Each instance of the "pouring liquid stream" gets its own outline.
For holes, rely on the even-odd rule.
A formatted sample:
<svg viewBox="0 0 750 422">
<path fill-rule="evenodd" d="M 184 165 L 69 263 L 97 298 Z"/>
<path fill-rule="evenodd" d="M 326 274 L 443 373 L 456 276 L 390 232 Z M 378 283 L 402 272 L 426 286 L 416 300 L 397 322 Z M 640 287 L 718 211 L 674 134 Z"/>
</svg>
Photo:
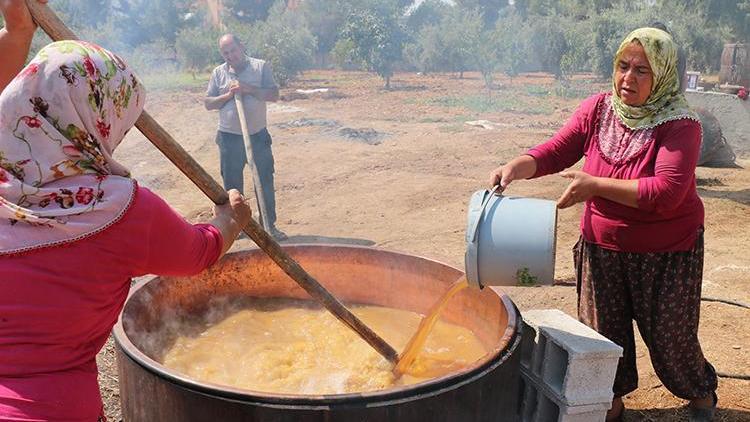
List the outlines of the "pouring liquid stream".
<svg viewBox="0 0 750 422">
<path fill-rule="evenodd" d="M 437 322 L 443 309 L 453 296 L 468 286 L 468 282 L 465 276 L 461 276 L 441 297 L 438 301 L 433 304 L 429 312 L 421 321 L 415 333 L 408 342 L 400 356 L 398 361 L 393 370 L 394 376 L 399 377 L 407 371 L 422 350 L 429 334 Z"/>
</svg>

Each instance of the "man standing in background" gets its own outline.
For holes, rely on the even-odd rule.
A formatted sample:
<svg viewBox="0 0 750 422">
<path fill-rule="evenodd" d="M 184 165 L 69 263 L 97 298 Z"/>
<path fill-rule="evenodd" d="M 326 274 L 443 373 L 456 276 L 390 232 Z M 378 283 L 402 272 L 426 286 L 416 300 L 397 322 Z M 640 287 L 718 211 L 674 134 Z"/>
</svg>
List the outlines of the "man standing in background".
<svg viewBox="0 0 750 422">
<path fill-rule="evenodd" d="M 276 219 L 274 181 L 274 161 L 271 148 L 272 140 L 267 128 L 266 112 L 266 102 L 276 102 L 279 97 L 278 87 L 273 78 L 271 66 L 265 61 L 247 56 L 243 43 L 233 34 L 226 34 L 219 39 L 219 50 L 225 62 L 214 69 L 211 75 L 204 104 L 207 110 L 219 110 L 219 121 L 216 142 L 219 147 L 221 173 L 225 189 L 236 189 L 243 194 L 243 171 L 247 162 L 247 157 L 237 107 L 234 98 L 235 93 L 242 93 L 243 99 L 244 111 L 251 140 L 251 153 L 259 175 L 260 186 L 255 186 L 255 196 L 263 195 L 268 215 L 263 215 L 259 212 L 261 219 L 266 219 L 271 229 L 269 234 L 278 240 L 286 239 L 286 235 L 275 227 Z"/>
</svg>

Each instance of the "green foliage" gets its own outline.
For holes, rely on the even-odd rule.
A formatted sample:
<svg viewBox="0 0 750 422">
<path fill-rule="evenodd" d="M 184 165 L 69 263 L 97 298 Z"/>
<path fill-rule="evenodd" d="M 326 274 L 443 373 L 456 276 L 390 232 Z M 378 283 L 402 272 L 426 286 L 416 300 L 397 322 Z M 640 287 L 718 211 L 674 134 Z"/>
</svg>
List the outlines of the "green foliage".
<svg viewBox="0 0 750 422">
<path fill-rule="evenodd" d="M 501 67 L 504 72 L 511 77 L 518 75 L 525 65 L 528 56 L 527 41 L 529 32 L 529 28 L 517 13 L 512 13 L 502 17 L 497 21 L 495 30 L 496 36 L 496 40 L 500 46 Z"/>
<path fill-rule="evenodd" d="M 121 40 L 125 45 L 133 47 L 159 39 L 164 39 L 171 43 L 174 42 L 182 24 L 181 16 L 186 12 L 185 5 L 171 0 L 119 0 L 116 7 L 111 11 L 112 27 L 115 28 Z"/>
<path fill-rule="evenodd" d="M 268 18 L 264 21 L 258 21 L 249 26 L 236 21 L 230 23 L 230 30 L 240 38 L 247 48 L 249 55 L 268 61 L 272 66 L 275 80 L 282 86 L 286 85 L 303 71 L 311 67 L 316 48 L 315 39 L 306 26 L 302 11 L 287 10 L 283 0 L 279 0 L 270 10 Z"/>
<path fill-rule="evenodd" d="M 208 30 L 198 27 L 187 28 L 179 32 L 175 44 L 176 56 L 182 68 L 188 70 L 194 74 L 204 70 L 211 65 L 220 62 L 221 58 L 218 48 L 218 39 L 220 35 L 217 31 Z"/>
<path fill-rule="evenodd" d="M 524 85 L 524 94 L 530 96 L 543 98 L 550 97 L 555 97 L 569 99 L 581 99 L 586 98 L 601 90 L 601 86 L 579 81 L 564 80 L 557 82 L 552 86 L 538 85 Z"/>
<path fill-rule="evenodd" d="M 593 44 L 593 48 L 591 52 L 591 60 L 592 70 L 597 74 L 604 78 L 612 77 L 614 56 L 620 43 L 628 33 L 637 28 L 643 26 L 647 25 L 654 19 L 644 13 L 637 13 L 623 6 L 619 6 L 611 9 L 606 10 L 601 14 L 593 19 L 592 26 L 592 32 L 594 37 Z"/>
<path fill-rule="evenodd" d="M 530 62 L 536 65 L 540 69 L 547 72 L 553 73 L 557 79 L 562 78 L 562 60 L 565 55 L 571 48 L 569 41 L 566 37 L 564 29 L 560 23 L 564 22 L 564 18 L 538 17 L 531 25 L 530 29 L 534 35 L 531 39 L 529 45 Z"/>
<path fill-rule="evenodd" d="M 439 25 L 428 25 L 421 30 L 416 38 L 416 42 L 409 43 L 404 48 L 404 57 L 406 61 L 424 73 L 442 70 L 443 59 L 441 29 Z"/>
<path fill-rule="evenodd" d="M 266 20 L 269 15 L 271 7 L 274 5 L 274 0 L 224 0 L 224 6 L 227 12 L 236 20 L 246 24 Z"/>
<path fill-rule="evenodd" d="M 350 14 L 344 27 L 337 48 L 338 54 L 370 71 L 374 71 L 385 80 L 385 87 L 390 88 L 390 81 L 396 61 L 401 60 L 404 37 L 404 32 L 397 20 L 396 15 L 388 13 L 384 14 L 378 14 L 366 11 L 355 11 Z"/>
<path fill-rule="evenodd" d="M 340 30 L 346 20 L 346 15 L 340 1 L 336 0 L 306 0 L 302 5 L 302 12 L 307 26 L 311 34 L 317 41 L 317 53 L 322 56 L 332 51 L 337 42 Z"/>
<path fill-rule="evenodd" d="M 590 56 L 594 46 L 594 38 L 592 34 L 590 23 L 586 21 L 580 21 L 566 20 L 561 27 L 564 36 L 566 40 L 567 48 L 560 58 L 560 70 L 562 75 L 567 77 L 573 74 L 591 69 L 591 60 Z"/>
<path fill-rule="evenodd" d="M 440 25 L 442 54 L 443 66 L 462 75 L 464 71 L 472 69 L 480 60 L 478 48 L 482 33 L 482 21 L 481 16 L 478 11 L 467 11 L 459 9 L 455 9 L 443 19 Z"/>
<path fill-rule="evenodd" d="M 734 38 L 733 30 L 726 20 L 718 19 L 717 25 L 707 26 L 696 26 L 694 22 L 711 21 L 712 17 L 708 14 L 712 10 L 698 7 L 677 6 L 673 5 L 669 6 L 664 5 L 660 10 L 659 14 L 668 25 L 676 41 L 682 48 L 687 56 L 688 68 L 705 72 L 718 71 L 720 64 L 720 57 L 724 42 Z"/>
<path fill-rule="evenodd" d="M 278 81 L 284 83 L 312 65 L 316 58 L 323 66 L 329 54 L 342 66 L 362 68 L 376 72 L 388 82 L 398 66 L 410 66 L 424 72 L 480 70 L 488 87 L 492 86 L 494 73 L 499 70 L 512 77 L 523 71 L 549 71 L 562 81 L 579 72 L 592 72 L 606 79 L 611 78 L 613 55 L 620 42 L 629 31 L 657 20 L 665 23 L 685 52 L 689 68 L 709 72 L 717 71 L 724 42 L 750 42 L 750 0 L 636 0 L 515 0 L 512 6 L 505 0 L 426 0 L 417 5 L 411 0 L 304 0 L 296 10 L 287 10 L 287 1 L 281 0 L 224 0 L 223 18 L 230 30 L 245 40 L 251 54 L 271 61 Z M 131 61 L 141 71 L 168 69 L 178 62 L 181 68 L 195 72 L 220 62 L 215 44 L 218 34 L 205 28 L 204 3 L 165 0 L 55 0 L 49 4 L 80 37 L 110 48 Z M 50 40 L 37 35 L 31 50 L 36 51 Z"/>
<path fill-rule="evenodd" d="M 58 0 L 50 2 L 50 6 L 58 13 L 67 25 L 75 30 L 79 30 L 85 27 L 98 27 L 110 17 L 113 0 Z"/>
<path fill-rule="evenodd" d="M 427 26 L 431 26 L 438 25 L 443 18 L 450 10 L 450 6 L 441 0 L 425 0 L 420 4 L 406 16 L 405 25 L 406 29 L 412 34 L 418 34 L 421 30 Z"/>
<path fill-rule="evenodd" d="M 444 15 L 437 25 L 427 25 L 418 33 L 417 41 L 407 48 L 407 59 L 422 71 L 449 71 L 458 72 L 462 75 L 465 70 L 480 69 L 484 74 L 492 71 L 496 68 L 498 60 L 497 55 L 498 50 L 492 34 L 483 34 L 481 17 L 478 11 L 470 11 L 454 8 Z M 490 45 L 479 45 L 484 42 Z"/>
<path fill-rule="evenodd" d="M 476 67 L 482 75 L 486 88 L 491 90 L 493 87 L 494 73 L 500 65 L 502 61 L 502 45 L 499 41 L 497 31 L 482 31 L 478 37 L 478 42 L 476 46 L 476 53 L 474 59 L 474 63 Z"/>
<path fill-rule="evenodd" d="M 465 109 L 476 114 L 481 114 L 499 112 L 509 112 L 521 114 L 535 115 L 540 114 L 548 114 L 553 111 L 552 106 L 543 101 L 517 95 L 513 92 L 508 92 L 501 95 L 495 95 L 491 96 L 485 95 L 451 96 L 433 98 L 427 101 L 431 105 L 453 108 Z"/>
<path fill-rule="evenodd" d="M 504 8 L 508 6 L 508 0 L 456 0 L 456 3 L 462 8 L 466 10 L 477 10 L 482 18 L 484 27 L 490 29 L 494 27 L 499 15 L 499 12 Z"/>
<path fill-rule="evenodd" d="M 131 68 L 139 75 L 161 73 L 159 74 L 173 73 L 179 71 L 179 62 L 175 56 L 175 52 L 171 45 L 165 40 L 159 39 L 150 43 L 144 44 L 130 51 L 124 53 L 122 56 Z M 206 65 L 200 67 L 191 69 L 200 70 Z"/>
<path fill-rule="evenodd" d="M 557 97 L 569 99 L 583 99 L 588 97 L 607 88 L 607 85 L 603 86 L 595 85 L 583 82 L 575 82 L 568 80 L 564 80 L 555 85 L 552 92 Z"/>
<path fill-rule="evenodd" d="M 356 47 L 354 41 L 347 39 L 342 39 L 337 41 L 331 53 L 332 56 L 337 66 L 343 69 L 356 69 L 359 64 L 355 63 L 356 59 L 353 55 Z"/>
<path fill-rule="evenodd" d="M 524 286 L 528 287 L 537 285 L 538 281 L 538 277 L 531 274 L 527 267 L 524 267 L 517 270 L 516 274 L 517 284 L 520 286 Z"/>
<path fill-rule="evenodd" d="M 671 11 L 678 13 L 682 11 L 688 11 L 688 19 L 693 18 L 689 15 L 701 15 L 714 28 L 720 29 L 725 35 L 724 40 L 730 42 L 746 42 L 750 41 L 750 0 L 682 0 L 676 5 L 674 1 L 658 0 L 661 13 L 668 13 Z M 699 28 L 696 26 L 693 28 L 702 32 L 710 28 Z M 697 22 L 693 20 L 693 25 Z"/>
</svg>

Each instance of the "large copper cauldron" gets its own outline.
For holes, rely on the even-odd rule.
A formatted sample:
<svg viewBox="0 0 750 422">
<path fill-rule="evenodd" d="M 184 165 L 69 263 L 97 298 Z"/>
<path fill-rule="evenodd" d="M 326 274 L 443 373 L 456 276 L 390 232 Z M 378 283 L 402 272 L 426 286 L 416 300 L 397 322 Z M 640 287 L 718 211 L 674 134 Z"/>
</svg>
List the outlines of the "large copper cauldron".
<svg viewBox="0 0 750 422">
<path fill-rule="evenodd" d="M 123 417 L 128 422 L 179 421 L 500 421 L 517 419 L 519 397 L 518 386 L 520 327 L 520 317 L 514 305 L 506 295 L 489 288 L 464 290 L 452 299 L 443 315 L 446 320 L 470 328 L 492 352 L 480 361 L 460 371 L 418 384 L 373 392 L 331 395 L 280 395 L 244 390 L 194 380 L 160 365 L 161 352 L 174 340 L 176 321 L 206 312 L 212 299 L 218 297 L 275 297 L 308 299 L 307 295 L 260 250 L 252 249 L 227 255 L 211 269 L 193 277 L 157 277 L 137 285 L 128 300 L 114 332 L 117 348 L 119 378 Z M 370 248 L 346 246 L 299 245 L 285 247 L 286 251 L 338 298 L 348 303 L 374 304 L 426 313 L 430 306 L 462 273 L 456 269 L 432 260 Z"/>
</svg>

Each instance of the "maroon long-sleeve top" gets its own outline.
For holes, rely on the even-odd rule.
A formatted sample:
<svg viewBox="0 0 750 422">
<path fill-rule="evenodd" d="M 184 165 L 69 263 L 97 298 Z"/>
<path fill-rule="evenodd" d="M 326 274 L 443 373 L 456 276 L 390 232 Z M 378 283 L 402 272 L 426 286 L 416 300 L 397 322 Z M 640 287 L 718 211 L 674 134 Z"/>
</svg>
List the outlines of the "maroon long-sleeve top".
<svg viewBox="0 0 750 422">
<path fill-rule="evenodd" d="M 546 142 L 527 151 L 535 159 L 537 166 L 535 177 L 556 173 L 570 167 L 585 156 L 583 171 L 594 176 L 638 181 L 638 207 L 634 208 L 596 196 L 586 201 L 581 221 L 583 239 L 609 249 L 628 252 L 652 252 L 683 251 L 693 248 L 698 232 L 703 227 L 704 209 L 696 188 L 695 170 L 700 151 L 701 127 L 699 122 L 686 118 L 666 122 L 652 129 L 631 130 L 622 124 L 612 111 L 608 94 L 597 94 L 585 100 L 562 129 Z"/>
</svg>

